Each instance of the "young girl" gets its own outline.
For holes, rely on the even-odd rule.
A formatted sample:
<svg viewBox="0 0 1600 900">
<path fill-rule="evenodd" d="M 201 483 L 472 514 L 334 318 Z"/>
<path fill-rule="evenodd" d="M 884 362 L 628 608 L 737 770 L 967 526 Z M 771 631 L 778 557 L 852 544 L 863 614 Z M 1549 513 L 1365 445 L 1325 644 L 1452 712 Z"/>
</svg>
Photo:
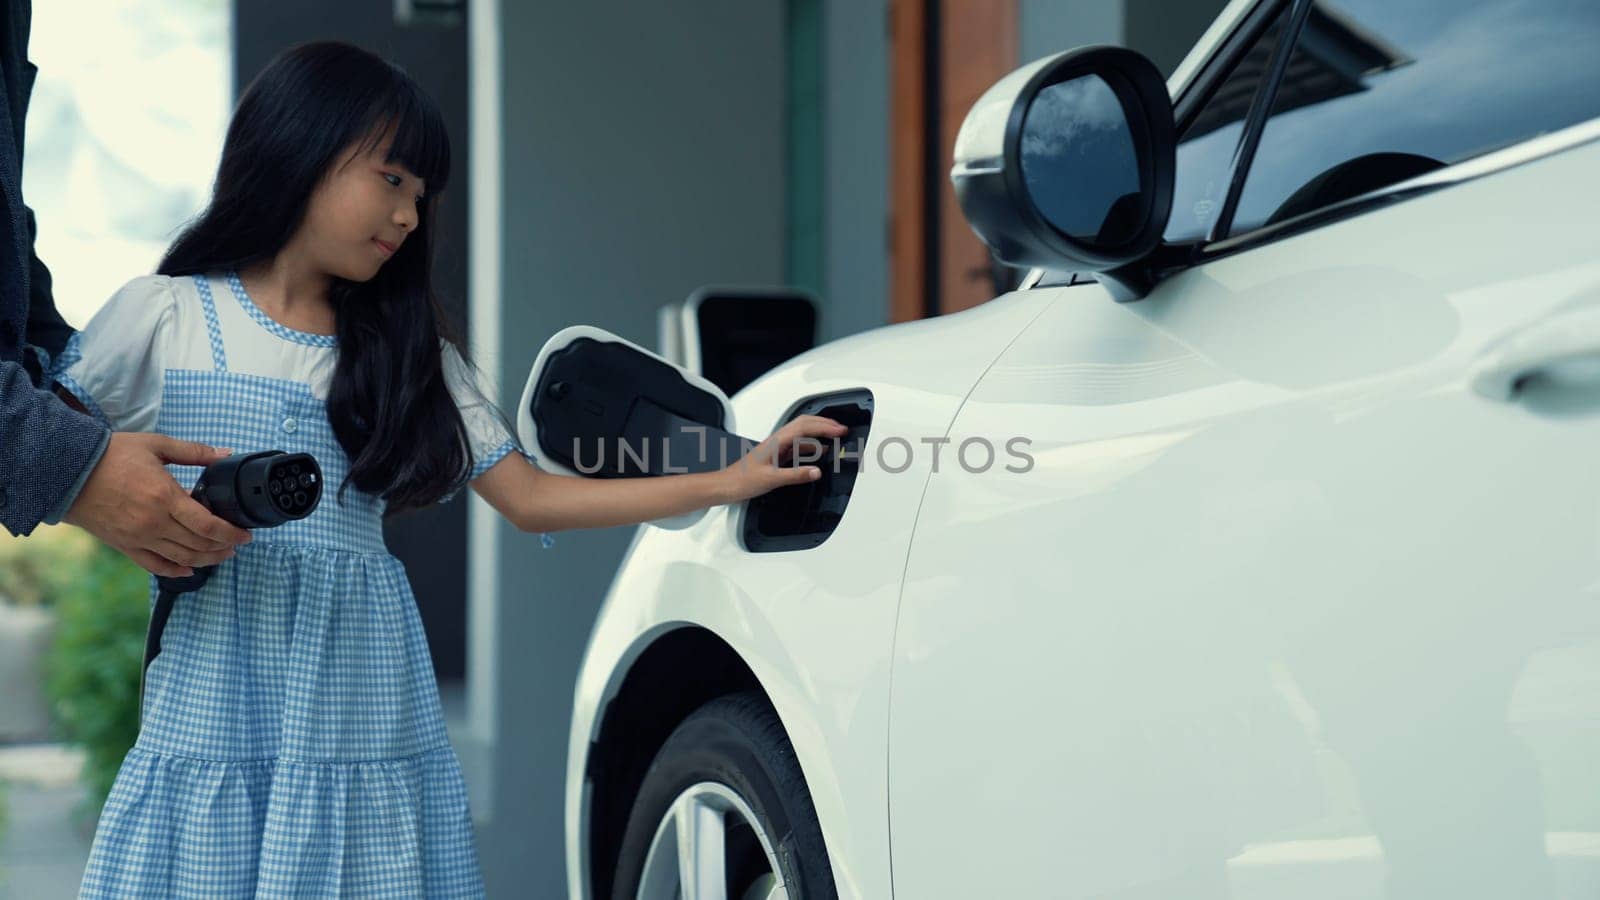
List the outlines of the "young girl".
<svg viewBox="0 0 1600 900">
<path fill-rule="evenodd" d="M 430 288 L 430 217 L 448 172 L 449 144 L 437 109 L 408 77 L 378 58 L 347 45 L 323 43 L 298 47 L 275 60 L 246 91 L 229 126 L 211 205 L 170 247 L 156 276 L 136 279 L 118 292 L 52 366 L 53 374 L 87 409 L 118 430 L 154 431 L 242 452 L 275 449 L 313 454 L 329 488 L 312 516 L 258 533 L 198 591 L 179 597 L 146 677 L 142 728 L 104 808 L 80 894 L 85 897 L 478 897 L 483 893 L 463 779 L 446 735 L 426 641 L 403 568 L 383 546 L 383 515 L 434 503 L 467 483 L 525 533 L 637 523 L 740 500 L 819 475 L 815 468 L 766 465 L 801 436 L 838 437 L 845 427 L 813 416 L 783 427 L 740 462 L 717 473 L 595 481 L 543 473 L 528 462 L 449 337 Z M 190 485 L 200 470 L 181 468 L 179 480 Z"/>
</svg>

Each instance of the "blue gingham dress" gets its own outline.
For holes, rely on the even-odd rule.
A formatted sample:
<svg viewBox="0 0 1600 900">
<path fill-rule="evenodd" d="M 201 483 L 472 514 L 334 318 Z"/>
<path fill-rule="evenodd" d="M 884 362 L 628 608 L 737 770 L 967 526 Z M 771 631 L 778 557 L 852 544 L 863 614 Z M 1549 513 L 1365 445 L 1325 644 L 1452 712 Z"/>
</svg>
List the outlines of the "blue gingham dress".
<svg viewBox="0 0 1600 900">
<path fill-rule="evenodd" d="M 383 500 L 350 487 L 342 504 L 336 496 L 349 462 L 328 421 L 324 404 L 304 381 L 231 371 L 216 303 L 223 291 L 264 330 L 250 339 L 333 342 L 332 337 L 292 331 L 264 316 L 234 277 L 137 282 L 119 294 L 51 368 L 60 381 L 108 424 L 154 415 L 154 432 L 246 452 L 273 449 L 313 454 L 323 468 L 327 488 L 318 510 L 303 520 L 260 531 L 198 591 L 179 597 L 146 680 L 142 732 L 124 761 L 102 814 L 79 896 L 93 898 L 482 897 L 483 889 L 463 777 L 447 737 L 424 632 L 402 564 L 385 550 L 382 528 Z M 181 349 L 170 346 L 196 302 L 203 316 L 211 366 L 184 369 Z M 474 478 L 516 447 L 502 428 L 503 443 L 475 456 Z M 157 408 L 118 384 L 142 378 L 160 380 Z M 98 342 L 117 363 L 96 366 L 86 351 Z M 197 467 L 172 467 L 186 489 L 200 473 Z M 117 408 L 110 411 L 84 381 L 96 381 Z M 154 325 L 150 307 L 168 304 Z"/>
</svg>

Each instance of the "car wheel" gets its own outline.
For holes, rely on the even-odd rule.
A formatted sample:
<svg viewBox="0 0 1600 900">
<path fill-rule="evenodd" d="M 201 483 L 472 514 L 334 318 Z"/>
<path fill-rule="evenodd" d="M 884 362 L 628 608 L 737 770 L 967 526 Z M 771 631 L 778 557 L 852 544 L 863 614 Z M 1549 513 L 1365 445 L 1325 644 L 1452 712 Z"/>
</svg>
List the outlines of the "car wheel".
<svg viewBox="0 0 1600 900">
<path fill-rule="evenodd" d="M 757 695 L 746 693 L 718 698 L 699 708 L 681 723 L 666 740 L 647 771 L 631 811 L 619 854 L 613 897 L 617 900 L 835 900 L 837 894 L 815 810 L 791 744 L 773 710 Z"/>
</svg>

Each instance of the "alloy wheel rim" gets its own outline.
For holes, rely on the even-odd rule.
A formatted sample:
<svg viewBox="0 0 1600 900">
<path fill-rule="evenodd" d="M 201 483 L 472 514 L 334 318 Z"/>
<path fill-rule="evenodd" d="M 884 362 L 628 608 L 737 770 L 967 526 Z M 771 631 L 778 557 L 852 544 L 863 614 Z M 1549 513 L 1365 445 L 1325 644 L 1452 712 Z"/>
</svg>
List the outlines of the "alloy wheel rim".
<svg viewBox="0 0 1600 900">
<path fill-rule="evenodd" d="M 789 900 L 772 840 L 744 799 L 727 786 L 714 782 L 700 782 L 685 789 L 668 807 L 659 822 L 645 860 L 636 900 Z"/>
</svg>

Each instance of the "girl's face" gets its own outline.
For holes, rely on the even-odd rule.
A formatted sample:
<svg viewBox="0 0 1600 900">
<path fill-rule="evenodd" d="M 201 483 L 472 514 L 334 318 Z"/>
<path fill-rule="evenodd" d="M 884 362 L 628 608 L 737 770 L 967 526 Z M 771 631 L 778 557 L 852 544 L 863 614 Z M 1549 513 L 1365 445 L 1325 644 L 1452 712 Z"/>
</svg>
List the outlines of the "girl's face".
<svg viewBox="0 0 1600 900">
<path fill-rule="evenodd" d="M 398 162 L 385 161 L 393 138 L 388 135 L 371 150 L 359 153 L 359 143 L 343 155 L 344 162 L 335 165 L 314 191 L 297 241 L 320 270 L 331 276 L 357 282 L 369 281 L 417 228 L 425 190 L 425 183 Z"/>
</svg>

